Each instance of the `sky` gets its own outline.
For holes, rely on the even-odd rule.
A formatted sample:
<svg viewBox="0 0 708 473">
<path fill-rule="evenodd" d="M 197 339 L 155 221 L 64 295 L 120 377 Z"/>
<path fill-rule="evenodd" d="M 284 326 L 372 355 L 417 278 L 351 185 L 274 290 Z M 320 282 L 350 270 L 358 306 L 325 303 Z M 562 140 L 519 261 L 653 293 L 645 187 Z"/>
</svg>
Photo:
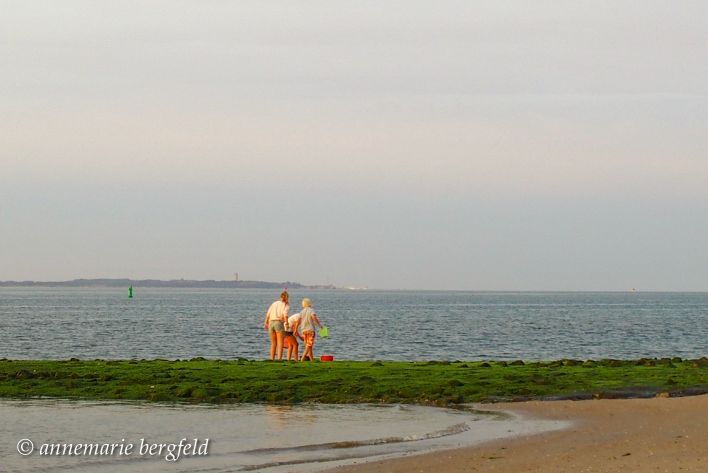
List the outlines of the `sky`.
<svg viewBox="0 0 708 473">
<path fill-rule="evenodd" d="M 0 1 L 0 280 L 57 280 L 100 277 L 214 279 L 247 279 L 390 289 L 531 290 L 627 290 L 708 291 L 708 3 L 701 1 L 385 1 L 42 1 Z"/>
</svg>

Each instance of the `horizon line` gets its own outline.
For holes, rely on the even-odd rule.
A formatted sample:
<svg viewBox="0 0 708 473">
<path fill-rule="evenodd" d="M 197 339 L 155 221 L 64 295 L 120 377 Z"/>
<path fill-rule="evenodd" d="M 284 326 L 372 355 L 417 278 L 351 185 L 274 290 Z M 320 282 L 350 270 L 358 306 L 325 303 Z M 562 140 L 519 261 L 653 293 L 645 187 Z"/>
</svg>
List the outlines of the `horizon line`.
<svg viewBox="0 0 708 473">
<path fill-rule="evenodd" d="M 319 288 L 331 290 L 347 290 L 353 292 L 380 291 L 397 291 L 452 292 L 503 293 L 542 293 L 546 292 L 561 293 L 707 293 L 708 289 L 699 290 L 677 289 L 649 289 L 645 290 L 636 288 L 622 289 L 503 289 L 435 288 L 408 288 L 394 287 L 388 288 L 376 287 L 339 285 L 331 283 L 304 283 L 292 280 L 280 281 L 274 281 L 242 279 L 197 279 L 175 278 L 167 279 L 147 278 L 109 277 L 89 278 L 82 277 L 73 279 L 57 280 L 13 279 L 0 280 L 0 285 L 6 287 L 19 286 L 23 284 L 61 284 L 86 281 L 86 282 L 95 281 L 158 282 L 164 283 L 181 282 L 188 283 L 192 282 L 197 283 L 260 283 L 277 285 L 284 284 L 292 284 L 302 286 L 306 288 Z"/>
</svg>

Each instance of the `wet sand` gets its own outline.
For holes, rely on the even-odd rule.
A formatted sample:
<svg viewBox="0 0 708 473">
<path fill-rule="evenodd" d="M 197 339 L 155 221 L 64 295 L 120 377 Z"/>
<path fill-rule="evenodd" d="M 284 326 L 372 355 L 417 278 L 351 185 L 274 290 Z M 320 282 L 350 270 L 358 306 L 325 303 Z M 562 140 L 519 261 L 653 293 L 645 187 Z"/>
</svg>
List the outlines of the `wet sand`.
<svg viewBox="0 0 708 473">
<path fill-rule="evenodd" d="M 574 421 L 573 426 L 566 430 L 490 442 L 478 446 L 336 468 L 329 471 L 339 473 L 435 473 L 480 472 L 511 473 L 579 473 L 587 472 L 610 473 L 688 472 L 703 473 L 708 471 L 708 395 L 688 397 L 621 400 L 566 401 L 548 401 L 502 404 L 484 407 L 493 410 L 508 410 L 526 417 Z"/>
</svg>

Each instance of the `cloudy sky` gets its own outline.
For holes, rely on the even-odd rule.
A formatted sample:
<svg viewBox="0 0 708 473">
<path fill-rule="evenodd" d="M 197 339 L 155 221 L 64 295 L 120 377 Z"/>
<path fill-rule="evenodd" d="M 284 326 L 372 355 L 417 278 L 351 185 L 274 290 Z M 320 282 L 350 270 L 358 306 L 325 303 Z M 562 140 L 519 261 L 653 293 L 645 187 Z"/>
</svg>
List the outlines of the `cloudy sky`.
<svg viewBox="0 0 708 473">
<path fill-rule="evenodd" d="M 95 277 L 230 279 L 237 270 L 243 279 L 285 280 L 378 288 L 549 290 L 708 290 L 708 3 L 701 1 L 388 1 L 84 1 L 0 1 L 0 279 L 48 280 Z"/>
</svg>

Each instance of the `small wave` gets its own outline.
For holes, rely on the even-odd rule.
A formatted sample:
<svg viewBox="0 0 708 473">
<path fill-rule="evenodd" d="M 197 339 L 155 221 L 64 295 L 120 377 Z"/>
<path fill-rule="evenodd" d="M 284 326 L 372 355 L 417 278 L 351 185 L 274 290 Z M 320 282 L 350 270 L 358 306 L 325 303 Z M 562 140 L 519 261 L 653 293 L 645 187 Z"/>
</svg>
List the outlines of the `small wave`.
<svg viewBox="0 0 708 473">
<path fill-rule="evenodd" d="M 443 429 L 419 435 L 413 435 L 401 437 L 390 437 L 357 441 L 346 441 L 304 445 L 295 447 L 281 448 L 254 449 L 243 453 L 262 454 L 324 450 L 329 449 L 351 449 L 363 447 L 419 441 L 440 438 L 461 433 L 469 430 L 470 426 L 466 423 L 458 423 Z M 363 452 L 355 453 L 350 450 L 349 454 L 339 455 L 335 458 L 315 458 L 275 461 L 259 464 L 243 465 L 238 471 L 253 471 L 263 469 L 312 463 L 347 460 L 372 457 L 372 452 Z"/>
<path fill-rule="evenodd" d="M 310 451 L 329 449 L 343 449 L 388 444 L 419 441 L 439 438 L 458 434 L 469 430 L 471 428 L 465 421 L 448 427 L 444 429 L 439 430 L 418 435 L 398 436 L 363 440 L 340 441 L 316 444 L 312 444 L 290 447 L 283 447 L 255 449 L 242 452 L 248 454 L 267 454 L 287 452 Z"/>
<path fill-rule="evenodd" d="M 278 461 L 254 465 L 245 465 L 237 469 L 236 471 L 254 471 L 263 469 L 306 464 L 319 463 L 333 461 L 333 459 L 300 459 L 302 460 Z M 359 455 L 349 455 L 341 456 L 336 459 L 337 461 L 371 457 L 366 452 Z"/>
</svg>

